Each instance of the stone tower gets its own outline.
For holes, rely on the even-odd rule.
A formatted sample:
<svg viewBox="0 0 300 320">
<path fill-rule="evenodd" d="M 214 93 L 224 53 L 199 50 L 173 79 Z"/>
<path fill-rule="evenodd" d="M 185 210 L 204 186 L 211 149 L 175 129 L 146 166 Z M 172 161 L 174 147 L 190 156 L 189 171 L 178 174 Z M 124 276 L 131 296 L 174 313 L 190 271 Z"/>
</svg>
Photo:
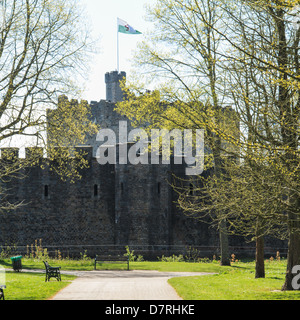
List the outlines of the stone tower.
<svg viewBox="0 0 300 320">
<path fill-rule="evenodd" d="M 126 72 L 122 72 L 118 73 L 118 71 L 113 71 L 105 74 L 106 92 L 106 100 L 115 103 L 123 100 L 123 95 L 122 91 L 120 87 L 120 81 L 124 80 L 125 77 L 126 79 Z"/>
</svg>

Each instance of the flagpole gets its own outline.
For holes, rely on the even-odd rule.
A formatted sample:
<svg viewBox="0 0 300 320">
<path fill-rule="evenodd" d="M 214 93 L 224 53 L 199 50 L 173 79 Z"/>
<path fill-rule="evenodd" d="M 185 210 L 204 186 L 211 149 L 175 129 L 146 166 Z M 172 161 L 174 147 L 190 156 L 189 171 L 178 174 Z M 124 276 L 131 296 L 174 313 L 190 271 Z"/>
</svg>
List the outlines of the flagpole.
<svg viewBox="0 0 300 320">
<path fill-rule="evenodd" d="M 118 21 L 118 17 L 117 20 L 117 70 L 119 74 L 119 36 Z"/>
</svg>

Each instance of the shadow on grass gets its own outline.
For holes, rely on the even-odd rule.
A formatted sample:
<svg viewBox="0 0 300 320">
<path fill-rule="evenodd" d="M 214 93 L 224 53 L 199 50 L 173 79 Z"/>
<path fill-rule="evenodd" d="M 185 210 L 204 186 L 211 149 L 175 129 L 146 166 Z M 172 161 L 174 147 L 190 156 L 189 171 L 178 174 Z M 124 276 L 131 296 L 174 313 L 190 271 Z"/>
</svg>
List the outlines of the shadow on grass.
<svg viewBox="0 0 300 320">
<path fill-rule="evenodd" d="M 0 260 L 0 266 L 7 267 L 8 268 L 12 268 L 12 263 L 4 260 Z"/>
<path fill-rule="evenodd" d="M 238 269 L 248 270 L 252 270 L 254 268 L 251 266 L 245 266 L 233 265 L 233 263 L 230 267 Z"/>
<path fill-rule="evenodd" d="M 4 260 L 0 260 L 0 266 L 5 267 L 3 268 L 9 269 L 13 268 L 12 262 L 10 260 L 6 259 Z M 37 264 L 35 263 L 31 264 L 27 262 L 25 263 L 24 264 L 22 260 L 22 270 L 29 269 L 29 270 L 33 269 L 37 269 Z M 41 263 L 40 262 L 40 266 L 38 266 L 38 269 L 44 269 L 44 265 L 43 267 Z"/>
</svg>

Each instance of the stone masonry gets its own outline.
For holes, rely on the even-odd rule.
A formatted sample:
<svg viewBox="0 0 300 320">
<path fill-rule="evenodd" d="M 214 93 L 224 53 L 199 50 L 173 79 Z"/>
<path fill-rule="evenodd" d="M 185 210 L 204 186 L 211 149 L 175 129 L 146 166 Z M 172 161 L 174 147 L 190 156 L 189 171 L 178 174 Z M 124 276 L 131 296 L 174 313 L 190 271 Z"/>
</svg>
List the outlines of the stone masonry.
<svg viewBox="0 0 300 320">
<path fill-rule="evenodd" d="M 199 249 L 202 256 L 211 256 L 219 253 L 218 232 L 207 224 L 185 216 L 176 205 L 176 194 L 170 184 L 173 174 L 185 178 L 184 165 L 176 165 L 172 162 L 168 165 L 132 165 L 112 164 L 100 165 L 95 157 L 99 144 L 95 136 L 88 139 L 86 146 L 77 147 L 86 149 L 90 167 L 81 171 L 82 179 L 73 184 L 62 180 L 50 170 L 49 165 L 32 167 L 23 170 L 23 179 L 13 178 L 5 184 L 8 194 L 8 201 L 19 202 L 23 201 L 24 205 L 13 211 L 0 213 L 0 246 L 16 244 L 21 253 L 25 253 L 27 245 L 33 244 L 35 240 L 42 239 L 43 246 L 51 253 L 58 249 L 66 255 L 77 256 L 85 251 L 90 256 L 104 252 L 108 253 L 123 252 L 127 245 L 137 253 L 150 258 L 155 258 L 159 255 L 184 254 L 189 246 Z M 107 88 L 107 98 L 99 102 L 91 101 L 92 121 L 97 122 L 103 128 L 111 128 L 117 133 L 120 120 L 128 122 L 128 131 L 131 127 L 128 119 L 114 111 L 115 103 L 123 98 L 119 83 L 126 76 L 125 72 L 119 73 L 115 71 L 104 75 Z M 236 247 L 235 254 L 239 248 L 246 253 L 253 252 L 253 245 L 246 244 L 243 239 L 231 237 L 230 244 Z M 276 242 L 278 247 L 284 244 Z M 29 147 L 25 152 L 30 153 Z M 14 150 L 17 156 L 18 150 Z"/>
</svg>

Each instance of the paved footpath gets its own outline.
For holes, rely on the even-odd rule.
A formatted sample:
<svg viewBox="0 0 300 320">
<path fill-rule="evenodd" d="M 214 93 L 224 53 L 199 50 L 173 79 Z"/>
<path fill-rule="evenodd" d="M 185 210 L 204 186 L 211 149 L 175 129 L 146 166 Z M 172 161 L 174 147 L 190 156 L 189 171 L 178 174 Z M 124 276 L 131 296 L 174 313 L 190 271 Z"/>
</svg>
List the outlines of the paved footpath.
<svg viewBox="0 0 300 320">
<path fill-rule="evenodd" d="M 62 271 L 61 274 L 74 274 L 78 277 L 72 283 L 52 297 L 52 300 L 181 300 L 181 299 L 171 285 L 168 284 L 167 280 L 173 277 L 188 276 L 202 276 L 209 273 L 183 272 L 165 272 L 140 270 L 120 271 L 111 271 L 103 270 L 99 271 L 94 271 L 71 272 Z"/>
</svg>

